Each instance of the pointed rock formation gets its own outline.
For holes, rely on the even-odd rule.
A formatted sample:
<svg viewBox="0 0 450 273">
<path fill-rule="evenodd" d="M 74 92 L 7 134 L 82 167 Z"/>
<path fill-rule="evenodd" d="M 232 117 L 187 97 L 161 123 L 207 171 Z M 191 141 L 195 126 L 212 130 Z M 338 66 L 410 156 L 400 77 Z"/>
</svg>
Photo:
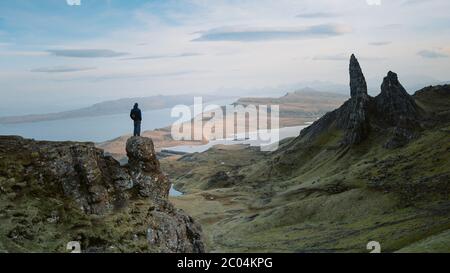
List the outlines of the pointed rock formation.
<svg viewBox="0 0 450 273">
<path fill-rule="evenodd" d="M 300 137 L 305 137 L 307 141 L 313 140 L 318 135 L 333 128 L 330 127 L 334 126 L 338 129 L 344 131 L 344 136 L 340 144 L 347 145 L 358 144 L 364 140 L 368 135 L 371 129 L 369 118 L 369 111 L 374 100 L 367 93 L 367 84 L 361 68 L 356 57 L 352 53 L 349 68 L 350 80 L 351 98 L 347 101 L 338 109 L 327 114 L 311 126 L 303 130 Z"/>
<path fill-rule="evenodd" d="M 397 126 L 398 123 L 402 120 L 417 120 L 419 116 L 419 108 L 411 95 L 409 95 L 399 81 L 396 73 L 389 71 L 386 77 L 385 77 L 381 86 L 381 92 L 376 98 L 376 106 L 379 113 L 383 115 L 385 120 L 388 124 Z"/>
<path fill-rule="evenodd" d="M 361 68 L 359 63 L 357 59 L 354 54 L 352 54 L 350 60 L 349 70 L 350 76 L 350 81 L 351 97 L 354 98 L 367 95 L 367 84 Z"/>
<path fill-rule="evenodd" d="M 396 73 L 389 71 L 381 86 L 381 92 L 375 99 L 377 114 L 384 127 L 395 127 L 391 130 L 390 137 L 383 147 L 390 149 L 401 147 L 405 145 L 410 141 L 418 136 L 416 132 L 420 127 L 419 121 L 420 117 L 420 107 L 415 102 L 412 96 L 408 94 L 399 81 Z"/>
<path fill-rule="evenodd" d="M 345 103 L 338 113 L 337 122 L 338 129 L 346 130 L 341 144 L 348 145 L 357 144 L 361 142 L 366 138 L 370 131 L 370 125 L 368 112 L 372 98 L 368 96 L 366 80 L 358 61 L 354 54 L 352 54 L 350 60 L 349 72 L 350 76 L 351 99 Z"/>
</svg>

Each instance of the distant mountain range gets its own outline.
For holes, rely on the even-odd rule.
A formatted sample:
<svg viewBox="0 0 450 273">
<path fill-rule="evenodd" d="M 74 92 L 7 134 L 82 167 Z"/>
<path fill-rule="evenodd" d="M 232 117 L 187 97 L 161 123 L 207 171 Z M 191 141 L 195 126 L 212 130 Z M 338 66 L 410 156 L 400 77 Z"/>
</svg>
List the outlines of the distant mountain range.
<svg viewBox="0 0 450 273">
<path fill-rule="evenodd" d="M 243 105 L 279 105 L 280 109 L 280 123 L 281 127 L 302 125 L 306 122 L 314 121 L 330 111 L 340 106 L 348 99 L 348 95 L 337 93 L 319 91 L 309 87 L 290 92 L 278 98 L 264 97 L 255 97 L 241 98 L 235 103 Z"/>
<path fill-rule="evenodd" d="M 305 81 L 289 84 L 256 88 L 241 89 L 237 88 L 225 88 L 219 91 L 219 93 L 225 93 L 231 95 L 236 95 L 241 96 L 245 93 L 245 96 L 266 97 L 273 97 L 280 96 L 292 90 L 300 90 L 305 89 L 320 90 L 321 92 L 336 93 L 346 95 L 348 95 L 348 84 L 335 83 L 330 81 L 317 80 L 315 81 Z M 443 81 L 430 77 L 422 75 L 414 75 L 402 75 L 402 82 L 404 87 L 409 94 L 412 94 L 416 91 L 426 86 L 430 86 L 450 84 L 450 81 Z M 376 95 L 380 93 L 380 83 L 383 78 L 381 77 L 375 77 L 367 78 L 368 93 L 371 95 Z"/>
<path fill-rule="evenodd" d="M 117 100 L 107 101 L 103 102 L 87 107 L 73 110 L 54 113 L 25 115 L 21 116 L 16 116 L 0 117 L 0 124 L 9 124 L 26 123 L 56 120 L 61 120 L 86 117 L 90 117 L 110 115 L 126 113 L 133 107 L 134 103 L 138 102 L 142 111 L 154 110 L 168 108 L 181 104 L 184 105 L 193 105 L 195 95 L 185 95 L 169 96 L 157 95 L 159 96 L 154 96 L 138 98 L 125 98 Z M 203 101 L 208 102 L 225 99 L 228 97 L 222 96 L 206 96 L 202 95 Z"/>
</svg>

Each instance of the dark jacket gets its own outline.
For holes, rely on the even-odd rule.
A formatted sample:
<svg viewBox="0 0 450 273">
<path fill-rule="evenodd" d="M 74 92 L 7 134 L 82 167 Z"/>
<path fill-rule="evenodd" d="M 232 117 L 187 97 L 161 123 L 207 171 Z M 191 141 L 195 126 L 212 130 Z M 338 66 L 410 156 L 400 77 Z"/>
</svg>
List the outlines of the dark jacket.
<svg viewBox="0 0 450 273">
<path fill-rule="evenodd" d="M 130 114 L 130 118 L 135 121 L 142 121 L 142 115 L 141 111 L 138 107 L 134 107 L 131 111 Z"/>
</svg>

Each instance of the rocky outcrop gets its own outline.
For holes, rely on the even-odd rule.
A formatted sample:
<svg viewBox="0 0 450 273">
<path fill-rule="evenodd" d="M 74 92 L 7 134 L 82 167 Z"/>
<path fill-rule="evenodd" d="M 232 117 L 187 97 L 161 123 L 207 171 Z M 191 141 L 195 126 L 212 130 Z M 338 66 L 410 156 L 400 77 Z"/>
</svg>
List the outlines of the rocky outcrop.
<svg viewBox="0 0 450 273">
<path fill-rule="evenodd" d="M 399 81 L 396 73 L 389 71 L 386 77 L 385 77 L 381 86 L 381 93 L 375 98 L 376 108 L 387 124 L 396 126 L 403 120 L 415 121 L 419 119 L 419 108 L 411 95 L 409 95 Z"/>
<path fill-rule="evenodd" d="M 241 181 L 246 177 L 244 176 L 239 174 L 234 171 L 224 172 L 226 171 L 219 171 L 210 177 L 204 187 L 201 187 L 205 190 L 207 190 L 219 188 L 229 188 L 235 185 L 240 181 Z"/>
<path fill-rule="evenodd" d="M 417 130 L 420 130 L 420 124 L 422 110 L 415 102 L 412 96 L 409 95 L 400 83 L 396 74 L 390 71 L 385 78 L 381 87 L 381 92 L 378 96 L 374 98 L 368 95 L 366 81 L 358 61 L 353 54 L 350 59 L 350 88 L 351 98 L 336 110 L 327 114 L 301 133 L 300 138 L 302 142 L 313 142 L 320 134 L 336 130 L 344 131 L 340 144 L 345 146 L 358 144 L 367 139 L 372 130 L 385 131 L 386 135 L 390 137 L 384 147 L 387 148 L 395 148 L 400 147 L 406 144 L 417 136 Z"/>
<path fill-rule="evenodd" d="M 377 115 L 383 127 L 391 128 L 390 131 L 389 138 L 384 145 L 385 148 L 392 149 L 402 147 L 418 136 L 417 130 L 420 129 L 421 109 L 416 103 L 411 95 L 409 95 L 399 81 L 396 73 L 389 71 L 381 86 L 381 92 L 375 99 Z"/>
<path fill-rule="evenodd" d="M 138 187 L 140 196 L 151 197 L 154 199 L 167 199 L 171 185 L 168 179 L 161 171 L 159 162 L 157 159 L 152 139 L 139 137 L 132 137 L 127 141 L 126 148 L 128 159 L 128 167 L 131 176 L 136 186 Z"/>
<path fill-rule="evenodd" d="M 367 95 L 363 94 L 352 98 L 345 103 L 337 112 L 336 126 L 345 132 L 341 143 L 345 145 L 360 144 L 369 134 L 371 129 L 370 120 L 370 113 L 369 113 L 371 106 L 372 98 Z"/>
<path fill-rule="evenodd" d="M 416 133 L 414 128 L 409 128 L 409 129 L 404 126 L 397 126 L 390 130 L 389 134 L 389 138 L 383 146 L 385 148 L 389 149 L 393 149 L 405 146 L 407 144 L 412 140 L 418 137 L 419 136 L 417 132 Z"/>
<path fill-rule="evenodd" d="M 64 237 L 71 241 L 81 240 L 83 249 L 95 251 L 111 252 L 111 244 L 122 251 L 163 252 L 203 252 L 204 248 L 201 238 L 201 228 L 193 219 L 171 205 L 168 200 L 168 195 L 171 184 L 165 175 L 161 172 L 151 139 L 136 137 L 129 139 L 127 143 L 127 151 L 129 158 L 129 164 L 122 166 L 110 156 L 105 156 L 102 150 L 95 148 L 94 143 L 56 142 L 47 142 L 30 140 L 19 137 L 0 137 L 0 208 L 17 207 L 16 202 L 33 204 L 34 213 L 26 219 L 42 214 L 33 225 L 12 228 L 9 232 L 14 243 L 25 247 L 29 244 L 33 246 L 38 245 L 32 239 L 41 236 L 43 231 L 39 232 L 28 238 L 17 235 L 17 229 L 29 234 L 35 225 L 42 225 L 42 230 L 50 229 L 59 234 L 57 241 Z M 47 214 L 56 215 L 51 217 L 57 226 L 47 227 Z M 28 251 L 52 251 L 42 246 L 42 249 L 31 249 Z M 16 213 L 5 217 L 11 217 L 10 221 L 14 223 Z M 6 244 L 0 241 L 0 247 Z M 78 221 L 73 220 L 79 218 L 83 219 Z M 97 233 L 97 229 L 103 230 Z"/>
</svg>

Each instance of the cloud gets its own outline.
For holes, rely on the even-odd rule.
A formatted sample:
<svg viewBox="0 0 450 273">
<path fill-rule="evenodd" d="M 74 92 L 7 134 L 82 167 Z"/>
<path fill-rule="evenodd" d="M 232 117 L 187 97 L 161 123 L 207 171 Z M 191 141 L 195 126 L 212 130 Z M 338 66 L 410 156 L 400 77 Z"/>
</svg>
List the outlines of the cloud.
<svg viewBox="0 0 450 273">
<path fill-rule="evenodd" d="M 49 53 L 55 56 L 62 57 L 84 58 L 105 58 L 118 57 L 128 55 L 128 53 L 120 52 L 115 51 L 106 49 L 61 49 L 59 50 L 48 50 Z"/>
<path fill-rule="evenodd" d="M 438 51 L 432 50 L 422 50 L 417 53 L 420 57 L 433 59 L 442 58 L 447 58 L 450 56 L 446 54 Z"/>
<path fill-rule="evenodd" d="M 430 0 L 406 0 L 401 4 L 406 5 L 412 5 L 425 3 L 429 1 Z"/>
<path fill-rule="evenodd" d="M 350 57 L 349 55 L 345 54 L 337 54 L 335 55 L 321 55 L 313 57 L 313 60 L 318 61 L 348 61 Z"/>
<path fill-rule="evenodd" d="M 299 18 L 311 19 L 314 18 L 324 18 L 337 17 L 338 15 L 333 13 L 321 12 L 305 12 L 307 13 L 302 13 L 297 15 L 296 17 Z"/>
<path fill-rule="evenodd" d="M 57 66 L 55 67 L 44 67 L 30 70 L 32 71 L 30 72 L 47 73 L 62 73 L 75 72 L 91 70 L 97 69 L 94 67 L 77 67 L 61 66 Z"/>
<path fill-rule="evenodd" d="M 7 50 L 3 50 L 5 51 L 0 51 L 0 56 L 13 57 L 35 57 L 48 56 L 48 52 L 36 51 L 21 51 Z M 12 44 L 6 43 L 1 44 L 0 42 L 0 47 L 6 48 L 10 48 Z"/>
<path fill-rule="evenodd" d="M 319 55 L 312 58 L 312 60 L 317 61 L 344 61 L 348 62 L 350 58 L 350 54 L 342 53 L 338 54 L 332 55 Z M 370 57 L 358 56 L 359 61 L 360 60 L 373 61 L 381 61 L 386 60 L 385 58 L 375 57 Z"/>
<path fill-rule="evenodd" d="M 375 28 L 382 30 L 394 30 L 399 29 L 403 27 L 403 24 L 399 24 L 393 23 L 395 24 L 386 24 Z"/>
<path fill-rule="evenodd" d="M 198 56 L 202 56 L 204 54 L 196 53 L 180 53 L 182 54 L 166 55 L 153 55 L 137 57 L 127 58 L 121 60 L 146 60 L 157 59 L 176 58 L 181 58 Z"/>
<path fill-rule="evenodd" d="M 192 41 L 232 41 L 249 42 L 256 41 L 279 40 L 286 40 L 312 38 L 323 38 L 337 36 L 351 32 L 351 28 L 346 26 L 334 24 L 321 24 L 323 25 L 318 25 L 299 27 L 224 27 L 212 29 L 204 32 L 199 32 L 202 36 Z"/>
<path fill-rule="evenodd" d="M 125 80 L 147 80 L 150 78 L 166 78 L 183 76 L 192 74 L 203 73 L 208 73 L 212 71 L 206 70 L 180 70 L 178 71 L 155 72 L 153 73 L 114 73 L 102 75 L 98 75 L 69 78 L 70 79 L 57 79 L 56 81 L 62 82 L 79 81 L 91 82 L 93 83 L 106 81 Z"/>
<path fill-rule="evenodd" d="M 181 70 L 183 71 L 163 72 L 152 73 L 140 74 L 114 74 L 97 77 L 90 79 L 93 81 L 115 80 L 122 79 L 137 79 L 141 78 L 145 79 L 152 78 L 169 77 L 173 77 L 187 75 L 199 72 L 195 70 Z"/>
<path fill-rule="evenodd" d="M 370 42 L 369 45 L 374 46 L 383 46 L 388 45 L 392 43 L 391 41 L 380 41 L 376 42 Z"/>
</svg>

